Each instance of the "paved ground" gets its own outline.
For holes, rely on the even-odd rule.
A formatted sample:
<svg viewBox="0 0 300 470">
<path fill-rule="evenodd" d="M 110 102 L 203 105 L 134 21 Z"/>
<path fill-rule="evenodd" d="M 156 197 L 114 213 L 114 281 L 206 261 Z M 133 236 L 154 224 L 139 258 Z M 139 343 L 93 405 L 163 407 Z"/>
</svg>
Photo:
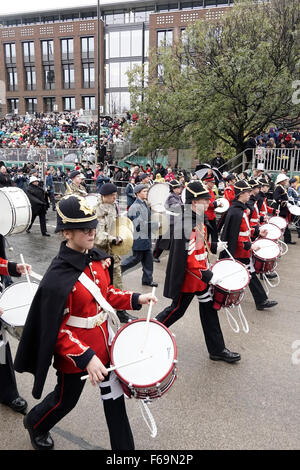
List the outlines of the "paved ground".
<svg viewBox="0 0 300 470">
<path fill-rule="evenodd" d="M 178 347 L 178 378 L 167 394 L 149 405 L 158 429 L 157 437 L 152 439 L 142 417 L 139 404 L 136 400 L 127 400 L 127 408 L 133 431 L 137 450 L 197 450 L 210 449 L 214 450 L 275 449 L 300 449 L 300 408 L 299 404 L 300 378 L 300 356 L 292 346 L 295 341 L 300 339 L 300 304 L 299 300 L 300 256 L 300 240 L 297 245 L 291 246 L 287 255 L 280 260 L 278 270 L 281 280 L 279 287 L 271 290 L 269 297 L 278 301 L 278 306 L 269 311 L 257 311 L 248 290 L 243 304 L 243 310 L 249 322 L 250 330 L 248 334 L 243 333 L 235 334 L 228 325 L 224 312 L 219 313 L 226 344 L 229 348 L 242 354 L 242 360 L 238 364 L 230 365 L 209 360 L 200 323 L 197 303 L 195 299 L 183 318 L 172 327 Z M 77 407 L 52 430 L 56 450 L 110 449 L 109 440 L 98 390 L 87 383 Z M 23 234 L 10 237 L 9 242 L 15 250 L 9 254 L 11 259 L 18 260 L 20 252 L 38 274 L 43 274 L 52 258 L 57 252 L 60 240 L 58 235 L 53 235 L 55 214 L 50 211 L 48 225 L 51 238 L 41 237 L 38 225 L 34 225 L 31 234 Z M 24 431 L 21 416 L 0 404 L 1 439 L 0 449 L 13 450 L 26 450 L 31 448 L 28 436 Z M 163 257 L 160 264 L 155 264 L 155 278 L 159 283 L 157 294 L 159 301 L 153 314 L 159 313 L 169 302 L 162 294 L 167 257 Z M 31 396 L 32 376 L 28 374 L 17 374 L 17 378 L 20 394 L 26 398 L 30 408 L 37 402 Z M 143 292 L 148 290 L 141 285 L 141 268 L 124 275 L 124 287 Z M 44 390 L 45 394 L 54 388 L 55 372 L 51 370 Z M 18 342 L 13 338 L 9 340 L 14 353 Z M 147 316 L 147 308 L 143 307 L 139 317 Z M 300 345 L 294 344 L 300 350 Z"/>
</svg>

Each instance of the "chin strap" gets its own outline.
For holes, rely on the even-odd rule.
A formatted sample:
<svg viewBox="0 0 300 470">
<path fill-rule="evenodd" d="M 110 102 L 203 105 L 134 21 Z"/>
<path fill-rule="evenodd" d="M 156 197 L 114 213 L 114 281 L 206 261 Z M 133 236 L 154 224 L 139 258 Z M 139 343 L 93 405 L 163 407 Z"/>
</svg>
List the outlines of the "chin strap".
<svg viewBox="0 0 300 470">
<path fill-rule="evenodd" d="M 229 324 L 232 329 L 235 333 L 239 333 L 240 329 L 239 325 L 237 321 L 232 314 L 228 308 L 225 308 L 226 316 Z M 243 331 L 247 334 L 249 331 L 249 326 L 246 318 L 243 312 L 241 305 L 240 304 L 237 306 L 238 314 L 242 328 Z"/>
</svg>

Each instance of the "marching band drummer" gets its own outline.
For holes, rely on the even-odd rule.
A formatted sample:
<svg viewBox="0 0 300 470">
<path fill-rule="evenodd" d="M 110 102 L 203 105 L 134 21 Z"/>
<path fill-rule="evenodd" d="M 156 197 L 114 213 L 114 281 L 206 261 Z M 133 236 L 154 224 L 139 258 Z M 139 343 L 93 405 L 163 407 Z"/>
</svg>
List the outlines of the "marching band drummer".
<svg viewBox="0 0 300 470">
<path fill-rule="evenodd" d="M 272 215 L 276 215 L 277 212 L 275 208 L 268 206 L 267 197 L 266 197 L 269 190 L 270 184 L 267 180 L 267 179 L 262 177 L 257 179 L 257 180 L 260 185 L 260 189 L 257 196 L 257 205 L 259 212 L 259 222 L 262 223 L 266 223 L 267 221 L 267 216 L 268 214 Z"/>
<path fill-rule="evenodd" d="M 291 233 L 288 225 L 291 220 L 291 215 L 287 205 L 289 200 L 288 198 L 287 189 L 289 181 L 289 177 L 284 174 L 279 174 L 276 179 L 276 184 L 275 189 L 273 194 L 273 198 L 276 203 L 279 210 L 279 216 L 284 218 L 287 222 L 286 228 L 284 232 L 284 243 L 293 245 L 297 243 L 293 241 L 292 242 Z"/>
<path fill-rule="evenodd" d="M 218 317 L 218 312 L 213 307 L 213 301 L 210 291 L 210 286 L 218 282 L 209 268 L 208 259 L 209 246 L 208 248 L 206 225 L 198 223 L 201 216 L 203 223 L 204 213 L 209 206 L 210 194 L 200 181 L 189 182 L 186 188 L 186 198 L 182 220 L 175 219 L 174 236 L 171 241 L 170 252 L 168 260 L 164 290 L 164 296 L 172 299 L 172 304 L 156 316 L 157 320 L 168 327 L 181 318 L 188 308 L 195 295 L 198 297 L 200 318 L 209 355 L 211 360 L 219 360 L 231 363 L 241 360 L 240 354 L 230 351 L 226 348 Z M 212 251 L 217 252 L 227 246 L 223 241 L 211 245 Z"/>
<path fill-rule="evenodd" d="M 32 393 L 35 399 L 40 399 L 53 355 L 54 359 L 53 367 L 57 370 L 57 384 L 54 390 L 50 393 L 25 416 L 24 425 L 29 433 L 32 445 L 36 450 L 50 450 L 55 445 L 49 432 L 51 428 L 73 409 L 78 401 L 85 383 L 81 378 L 86 370 L 92 384 L 100 383 L 101 397 L 103 401 L 105 415 L 109 431 L 112 449 L 125 450 L 134 450 L 133 438 L 126 412 L 122 388 L 114 372 L 107 373 L 106 365 L 110 362 L 110 346 L 113 335 L 112 328 L 113 323 L 118 324 L 118 319 L 111 306 L 117 309 L 141 309 L 140 305 L 158 301 L 152 294 L 140 294 L 117 289 L 111 284 L 112 260 L 107 254 L 93 247 L 97 220 L 95 212 L 86 203 L 86 199 L 75 195 L 70 195 L 61 199 L 57 206 L 57 221 L 56 232 L 61 232 L 65 239 L 62 243 L 58 254 L 53 260 L 41 282 L 31 305 L 17 352 L 14 365 L 17 372 L 31 372 L 35 377 Z"/>
<path fill-rule="evenodd" d="M 231 205 L 235 197 L 234 185 L 236 181 L 236 178 L 234 174 L 229 174 L 226 178 L 226 187 L 224 191 L 224 197 L 228 200 L 230 205 Z"/>
<path fill-rule="evenodd" d="M 252 238 L 255 238 L 259 235 L 263 237 L 266 236 L 266 231 L 257 225 L 251 228 L 249 221 L 249 210 L 246 205 L 249 200 L 252 188 L 244 179 L 234 184 L 236 198 L 229 209 L 225 220 L 224 227 L 222 232 L 221 239 L 228 242 L 228 250 L 232 256 L 234 258 L 241 262 L 249 269 L 251 277 L 249 285 L 250 290 L 258 310 L 274 307 L 278 302 L 269 300 L 265 291 L 260 281 L 257 277 L 254 269 L 252 265 L 251 250 L 255 248 L 255 244 L 252 245 Z M 220 258 L 227 258 L 229 254 L 225 251 L 220 252 Z"/>
<path fill-rule="evenodd" d="M 223 204 L 218 200 L 216 200 L 216 196 L 214 191 L 212 190 L 215 185 L 215 178 L 213 174 L 212 170 L 209 170 L 206 176 L 202 178 L 202 180 L 207 188 L 210 196 L 209 204 L 208 209 L 204 212 L 208 220 L 207 229 L 208 234 L 208 238 L 211 237 L 211 241 L 216 243 L 218 240 L 218 230 L 216 222 L 216 217 L 215 208 Z"/>
<path fill-rule="evenodd" d="M 8 406 L 16 412 L 25 413 L 27 406 L 27 402 L 19 394 L 17 387 L 15 373 L 13 368 L 13 364 L 9 342 L 6 339 L 6 334 L 4 330 L 1 326 L 1 320 L 0 322 L 0 403 Z M 19 277 L 27 271 L 30 273 L 31 270 L 31 266 L 27 264 L 16 264 L 0 257 L 0 274 L 7 276 L 9 275 Z M 0 307 L 0 317 L 4 312 Z"/>
</svg>

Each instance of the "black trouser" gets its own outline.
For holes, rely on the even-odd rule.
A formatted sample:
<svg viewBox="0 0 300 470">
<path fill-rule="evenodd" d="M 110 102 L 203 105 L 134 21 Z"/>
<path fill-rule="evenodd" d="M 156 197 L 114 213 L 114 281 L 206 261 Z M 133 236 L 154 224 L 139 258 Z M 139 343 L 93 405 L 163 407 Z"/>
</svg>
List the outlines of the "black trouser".
<svg viewBox="0 0 300 470">
<path fill-rule="evenodd" d="M 9 404 L 19 396 L 16 381 L 12 358 L 9 343 L 5 344 L 6 356 L 6 364 L 0 364 L 0 402 L 2 403 Z"/>
<path fill-rule="evenodd" d="M 287 243 L 291 242 L 292 240 L 291 233 L 289 227 L 287 226 L 284 232 L 284 242 Z"/>
<path fill-rule="evenodd" d="M 46 225 L 46 211 L 41 211 L 40 213 L 36 214 L 33 215 L 32 218 L 30 226 L 29 225 L 28 230 L 30 230 L 34 222 L 36 217 L 39 216 L 40 225 L 41 233 L 44 234 L 47 232 Z"/>
<path fill-rule="evenodd" d="M 218 229 L 216 221 L 216 219 L 212 219 L 214 220 L 209 220 L 209 223 L 207 224 L 207 228 L 208 240 L 211 235 L 211 242 L 218 242 Z"/>
<path fill-rule="evenodd" d="M 249 272 L 250 276 L 250 279 L 249 288 L 255 302 L 256 306 L 258 306 L 268 299 L 268 298 L 263 286 L 257 276 L 255 272 Z M 250 262 L 250 259 L 242 259 L 238 258 L 238 261 L 242 262 L 244 265 L 249 266 Z"/>
<path fill-rule="evenodd" d="M 151 250 L 139 251 L 134 250 L 133 255 L 125 259 L 121 264 L 122 273 L 135 266 L 140 262 L 142 263 L 142 269 L 143 273 L 142 278 L 142 283 L 150 284 L 153 280 L 153 255 Z"/>
<path fill-rule="evenodd" d="M 49 393 L 42 402 L 35 406 L 28 414 L 28 424 L 33 427 L 34 433 L 37 436 L 45 433 L 49 431 L 65 416 L 74 408 L 79 399 L 86 381 L 79 380 L 83 374 L 64 374 L 57 371 L 57 384 L 53 392 Z M 110 437 L 111 446 L 112 450 L 134 450 L 134 443 L 132 434 L 126 411 L 123 394 L 120 398 L 103 400 L 104 410 Z M 109 379 L 109 374 L 105 379 Z"/>
<path fill-rule="evenodd" d="M 225 347 L 224 340 L 220 325 L 217 311 L 212 307 L 213 303 L 211 300 L 207 302 L 199 302 L 199 308 L 200 318 L 207 348 L 209 354 L 219 354 Z M 156 316 L 156 319 L 168 327 L 181 318 L 189 306 L 195 295 L 201 294 L 202 296 L 203 292 L 197 293 L 181 293 L 175 298 L 170 306 L 166 308 Z"/>
</svg>

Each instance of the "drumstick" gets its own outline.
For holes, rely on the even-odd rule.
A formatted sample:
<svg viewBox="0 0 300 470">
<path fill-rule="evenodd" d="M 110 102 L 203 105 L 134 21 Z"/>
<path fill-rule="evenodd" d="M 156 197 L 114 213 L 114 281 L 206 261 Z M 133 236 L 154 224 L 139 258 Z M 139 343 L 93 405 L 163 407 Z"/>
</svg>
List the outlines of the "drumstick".
<svg viewBox="0 0 300 470">
<path fill-rule="evenodd" d="M 224 249 L 228 254 L 233 261 L 236 262 L 237 262 L 233 257 L 227 248 L 224 248 Z M 219 242 L 222 240 L 218 239 Z"/>
<path fill-rule="evenodd" d="M 141 352 L 143 353 L 144 348 L 148 338 L 149 326 L 152 309 L 153 305 L 153 301 L 151 299 L 149 306 L 147 317 L 145 325 L 145 333 L 144 340 Z M 153 287 L 152 292 L 152 296 L 156 295 L 155 294 L 155 287 Z"/>
<path fill-rule="evenodd" d="M 8 307 L 4 308 L 3 309 L 4 312 L 15 309 L 20 308 L 26 307 L 32 304 L 30 302 L 25 304 L 12 307 Z"/>
<path fill-rule="evenodd" d="M 107 369 L 107 372 L 110 372 L 115 370 L 121 368 L 137 363 L 143 361 L 147 359 L 152 358 L 151 354 L 150 356 L 145 357 L 132 361 L 115 366 L 113 366 Z M 81 380 L 84 380 L 88 378 L 89 376 L 90 375 L 86 375 L 81 377 Z"/>
<path fill-rule="evenodd" d="M 25 264 L 24 258 L 22 254 L 20 254 L 21 261 L 25 269 L 25 273 L 26 277 L 31 293 L 33 294 L 33 290 L 32 286 L 28 272 L 27 268 Z"/>
<path fill-rule="evenodd" d="M 36 279 L 40 281 L 42 280 L 43 276 L 40 275 L 32 271 L 31 270 L 30 276 L 31 276 Z"/>
</svg>

